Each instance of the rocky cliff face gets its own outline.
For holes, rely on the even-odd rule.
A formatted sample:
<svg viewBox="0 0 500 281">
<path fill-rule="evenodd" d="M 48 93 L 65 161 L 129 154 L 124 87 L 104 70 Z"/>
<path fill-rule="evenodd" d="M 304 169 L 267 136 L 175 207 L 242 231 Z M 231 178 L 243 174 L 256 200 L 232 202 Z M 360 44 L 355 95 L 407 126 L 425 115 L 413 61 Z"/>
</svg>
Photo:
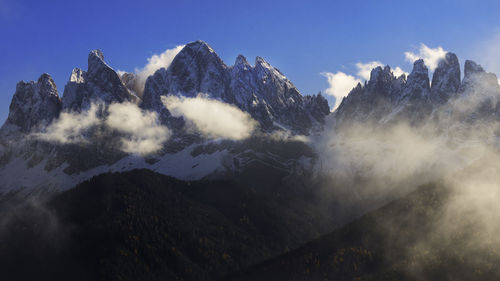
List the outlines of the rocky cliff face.
<svg viewBox="0 0 500 281">
<path fill-rule="evenodd" d="M 72 71 L 70 79 L 65 88 L 62 101 L 64 110 L 80 111 L 90 108 L 91 102 L 102 102 L 109 104 L 115 102 L 130 102 L 139 103 L 140 99 L 127 89 L 116 72 L 104 62 L 104 56 L 100 50 L 93 50 L 88 57 L 88 68 L 87 72 L 77 68 Z"/>
<path fill-rule="evenodd" d="M 469 106 L 475 115 L 491 115 L 498 107 L 498 98 L 500 94 L 500 90 L 496 76 L 491 73 L 486 73 L 482 67 L 469 60 L 465 62 L 463 82 L 460 78 L 460 66 L 457 56 L 449 51 L 439 63 L 432 76 L 432 85 L 429 81 L 428 70 L 423 60 L 415 61 L 412 71 L 407 79 L 403 76 L 395 78 L 387 65 L 385 68 L 378 67 L 372 70 L 370 80 L 364 85 L 358 84 L 343 101 L 333 116 L 338 126 L 358 121 L 383 124 L 405 120 L 412 124 L 420 124 L 426 120 L 442 115 L 442 111 L 451 112 L 454 101 L 465 96 L 471 96 L 468 102 L 472 103 L 481 101 L 481 108 Z M 447 110 L 438 110 L 446 106 Z"/>
<path fill-rule="evenodd" d="M 252 67 L 243 56 L 238 56 L 235 65 L 227 66 L 208 44 L 199 40 L 187 45 L 174 59 L 168 69 L 160 69 L 147 79 L 142 99 L 135 95 L 143 90 L 137 88 L 135 75 L 130 73 L 118 74 L 105 62 L 102 52 L 98 50 L 91 51 L 88 57 L 88 67 L 87 71 L 75 67 L 65 88 L 62 100 L 58 97 L 55 85 L 48 75 L 43 75 L 38 82 L 20 82 L 12 103 L 9 118 L 2 128 L 2 137 L 13 131 L 18 132 L 16 136 L 23 140 L 17 144 L 0 139 L 0 177 L 6 179 L 0 185 L 0 193 L 4 190 L 23 188 L 67 188 L 94 175 L 107 171 L 119 171 L 137 168 L 147 168 L 184 179 L 196 179 L 232 175 L 260 169 L 268 170 L 279 169 L 281 173 L 303 170 L 302 163 L 308 162 L 312 155 L 308 146 L 304 144 L 274 143 L 262 136 L 275 130 L 285 130 L 287 134 L 308 134 L 321 128 L 325 117 L 330 113 L 327 101 L 320 95 L 302 96 L 295 87 L 281 72 L 259 57 Z M 119 143 L 117 132 L 107 131 L 106 126 L 96 126 L 96 136 L 92 135 L 86 143 L 53 143 L 30 136 L 44 131 L 49 123 L 63 112 L 86 112 L 94 102 L 103 105 L 100 117 L 106 116 L 106 106 L 111 104 L 129 102 L 138 104 L 143 110 L 158 113 L 161 122 L 167 125 L 174 134 L 157 154 L 142 158 L 124 153 L 118 149 Z M 183 129 L 185 123 L 183 119 L 172 117 L 161 101 L 161 96 L 176 95 L 195 98 L 200 93 L 214 99 L 234 105 L 247 112 L 260 124 L 263 134 L 242 142 L 213 142 Z M 301 149 L 289 149 L 288 146 Z"/>
<path fill-rule="evenodd" d="M 26 134 L 35 128 L 45 126 L 58 116 L 62 106 L 61 99 L 59 98 L 56 86 L 49 74 L 42 74 L 37 82 L 26 82 L 22 81 L 17 84 L 16 89 L 9 108 L 9 114 L 7 120 L 0 131 L 3 137 L 10 134 L 22 133 Z"/>
<path fill-rule="evenodd" d="M 186 45 L 167 68 L 160 69 L 147 79 L 142 99 L 136 96 L 135 75 L 126 73 L 120 76 L 104 62 L 103 53 L 97 50 L 89 53 L 87 72 L 77 68 L 72 71 L 61 101 L 53 80 L 46 73 L 36 82 L 19 82 L 13 98 L 8 119 L 0 131 L 0 178 L 4 179 L 0 186 L 0 191 L 21 186 L 26 188 L 43 187 L 59 188 L 67 187 L 104 171 L 124 171 L 136 168 L 146 168 L 187 180 L 232 175 L 241 175 L 253 171 L 279 170 L 284 175 L 308 173 L 315 156 L 308 144 L 300 142 L 283 142 L 264 137 L 276 130 L 294 135 L 316 133 L 322 130 L 325 117 L 332 118 L 335 130 L 355 122 L 373 125 L 383 125 L 406 120 L 411 124 L 422 124 L 427 120 L 440 118 L 469 123 L 486 118 L 500 120 L 500 88 L 497 77 L 470 60 L 465 62 L 464 79 L 460 82 L 460 67 L 456 54 L 448 53 L 435 70 L 431 85 L 427 68 L 422 60 L 417 60 L 410 75 L 395 77 L 390 67 L 378 67 L 372 70 L 370 79 L 364 85 L 358 84 L 342 102 L 335 113 L 331 115 L 327 101 L 321 94 L 303 96 L 282 73 L 258 56 L 252 66 L 241 54 L 232 66 L 227 66 L 209 45 L 200 40 Z M 145 158 L 129 155 L 116 149 L 120 140 L 116 133 L 99 128 L 98 143 L 72 144 L 56 144 L 30 138 L 31 134 L 41 131 L 63 111 L 85 112 L 94 101 L 103 104 L 130 102 L 138 104 L 144 110 L 157 113 L 162 123 L 167 125 L 174 134 L 157 154 Z M 201 93 L 217 100 L 234 105 L 250 114 L 260 125 L 262 132 L 251 138 L 240 142 L 208 140 L 184 130 L 184 119 L 172 117 L 161 101 L 161 96 L 174 95 L 194 98 Z"/>
<path fill-rule="evenodd" d="M 449 99 L 455 96 L 460 86 L 460 82 L 461 75 L 459 62 L 457 56 L 453 53 L 448 52 L 442 60 L 438 63 L 438 67 L 435 69 L 432 80 L 431 99 L 435 102 L 442 104 L 446 103 Z"/>
<path fill-rule="evenodd" d="M 271 131 L 276 128 L 285 127 L 297 133 L 308 134 L 311 128 L 322 123 L 329 110 L 326 100 L 319 95 L 312 98 L 307 98 L 301 95 L 294 85 L 277 69 L 261 58 L 257 56 L 254 66 L 250 65 L 244 56 L 238 56 L 234 65 L 228 67 L 208 44 L 202 41 L 197 41 L 187 45 L 174 59 L 168 69 L 160 69 L 152 76 L 148 78 L 145 87 L 142 106 L 145 109 L 160 112 L 163 120 L 169 120 L 169 114 L 161 102 L 160 96 L 175 95 L 180 95 L 188 97 L 194 97 L 201 93 L 213 98 L 235 105 L 251 114 L 261 125 L 264 130 Z"/>
</svg>

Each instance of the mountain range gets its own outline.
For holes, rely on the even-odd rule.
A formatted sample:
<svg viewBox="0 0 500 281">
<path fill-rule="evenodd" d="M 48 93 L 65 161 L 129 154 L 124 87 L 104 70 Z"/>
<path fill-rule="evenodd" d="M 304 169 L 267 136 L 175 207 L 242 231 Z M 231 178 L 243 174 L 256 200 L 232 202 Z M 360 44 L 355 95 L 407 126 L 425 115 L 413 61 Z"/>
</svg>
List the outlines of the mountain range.
<svg viewBox="0 0 500 281">
<path fill-rule="evenodd" d="M 143 88 L 138 74 L 117 72 L 106 63 L 100 49 L 89 52 L 87 70 L 74 68 L 61 98 L 51 76 L 43 73 L 37 81 L 18 83 L 10 105 L 8 118 L 0 129 L 0 270 L 14 280 L 220 280 L 463 280 L 481 278 L 493 280 L 500 275 L 492 268 L 499 256 L 494 253 L 483 255 L 488 249 L 497 249 L 491 236 L 481 238 L 480 222 L 474 212 L 452 213 L 454 232 L 437 227 L 457 201 L 468 190 L 453 187 L 466 183 L 495 198 L 489 187 L 496 182 L 500 111 L 500 87 L 497 77 L 472 61 L 466 59 L 462 76 L 458 57 L 450 51 L 440 60 L 430 79 L 429 70 L 422 59 L 415 61 L 409 75 L 395 76 L 389 66 L 373 68 L 369 80 L 354 87 L 333 113 L 323 95 L 302 95 L 283 73 L 258 56 L 252 66 L 241 54 L 230 67 L 204 41 L 195 41 L 184 46 L 167 68 L 161 68 L 147 78 Z M 228 119 L 239 119 L 246 129 L 245 134 L 219 134 L 242 129 L 214 117 L 230 111 Z M 216 124 L 217 133 L 206 133 L 209 121 Z M 488 242 L 476 249 L 470 237 Z M 188 115 L 183 106 L 193 104 Z M 475 193 L 471 201 L 483 199 Z"/>
<path fill-rule="evenodd" d="M 344 98 L 336 111 L 331 115 L 327 100 L 321 95 L 301 95 L 295 86 L 277 69 L 260 57 L 256 58 L 254 65 L 250 65 L 244 56 L 239 55 L 234 65 L 228 67 L 209 45 L 201 40 L 188 44 L 176 55 L 169 67 L 159 69 L 147 79 L 142 93 L 137 90 L 137 76 L 132 73 L 119 74 L 104 62 L 104 55 L 98 49 L 89 53 L 87 71 L 75 68 L 72 72 L 61 99 L 54 81 L 45 73 L 35 82 L 18 82 L 10 107 L 8 118 L 0 130 L 0 174 L 4 180 L 0 187 L 3 192 L 22 188 L 28 190 L 41 188 L 66 189 L 97 174 L 107 171 L 122 171 L 138 168 L 147 168 L 182 179 L 234 176 L 243 171 L 248 164 L 257 161 L 267 166 L 275 166 L 289 171 L 305 168 L 303 162 L 314 163 L 314 155 L 273 151 L 258 151 L 262 143 L 277 142 L 270 135 L 278 133 L 288 136 L 314 136 L 322 133 L 326 119 L 337 127 L 356 122 L 392 123 L 407 120 L 413 124 L 421 123 L 445 112 L 442 108 L 460 97 L 472 92 L 480 92 L 483 97 L 481 115 L 499 119 L 500 109 L 497 99 L 499 88 L 496 76 L 470 60 L 465 61 L 464 76 L 461 82 L 460 66 L 456 54 L 447 53 L 434 71 L 431 83 L 423 60 L 416 60 L 410 75 L 395 77 L 389 66 L 373 68 L 369 81 L 358 85 Z M 151 155 L 130 155 L 118 149 L 116 133 L 101 128 L 99 134 L 90 132 L 91 140 L 86 142 L 51 142 L 35 137 L 63 113 L 88 112 L 94 103 L 101 103 L 100 115 L 106 115 L 106 107 L 116 103 L 130 103 L 138 105 L 143 111 L 156 113 L 160 123 L 168 127 L 175 135 L 162 144 L 162 149 Z M 185 119 L 172 115 L 161 100 L 165 96 L 196 97 L 201 93 L 212 99 L 235 106 L 258 122 L 259 133 L 244 141 L 214 140 L 187 129 Z M 463 113 L 465 120 L 473 113 Z"/>
</svg>

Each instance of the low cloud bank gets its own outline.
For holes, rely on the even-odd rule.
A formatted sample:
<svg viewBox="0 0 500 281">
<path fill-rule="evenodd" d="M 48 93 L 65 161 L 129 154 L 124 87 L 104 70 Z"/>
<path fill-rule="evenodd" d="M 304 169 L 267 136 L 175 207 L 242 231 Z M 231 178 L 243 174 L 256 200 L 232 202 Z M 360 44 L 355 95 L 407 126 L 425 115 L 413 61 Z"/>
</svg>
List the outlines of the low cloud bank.
<svg viewBox="0 0 500 281">
<path fill-rule="evenodd" d="M 108 110 L 109 114 L 105 121 L 105 125 L 126 135 L 121 138 L 122 146 L 122 150 L 127 153 L 144 155 L 153 153 L 160 150 L 162 148 L 162 144 L 170 137 L 170 132 L 167 127 L 160 125 L 156 112 L 142 111 L 134 104 L 128 103 L 120 104 L 116 103 L 109 106 Z"/>
<path fill-rule="evenodd" d="M 162 101 L 166 107 L 174 117 L 183 117 L 187 122 L 190 129 L 199 132 L 208 138 L 218 138 L 234 140 L 242 140 L 248 138 L 257 127 L 257 122 L 247 113 L 241 110 L 237 107 L 217 100 L 210 99 L 202 95 L 198 95 L 197 97 L 191 98 L 172 96 L 162 97 Z"/>
<path fill-rule="evenodd" d="M 321 196 L 331 205 L 331 199 L 353 212 L 365 212 L 413 190 L 420 185 L 432 182 L 448 187 L 450 194 L 449 198 L 443 199 L 442 212 L 430 225 L 434 226 L 429 237 L 438 237 L 446 242 L 458 235 L 466 234 L 461 250 L 465 255 L 472 253 L 494 254 L 500 259 L 500 243 L 495 234 L 500 230 L 500 130 L 500 120 L 486 111 L 485 101 L 492 101 L 492 95 L 476 89 L 487 89 L 486 85 L 474 89 L 436 110 L 429 120 L 418 126 L 403 122 L 388 124 L 361 122 L 337 129 L 333 120 L 326 128 L 322 136 L 314 142 L 319 158 L 316 168 L 318 174 L 325 177 Z M 410 247 L 412 241 L 408 242 L 408 255 L 412 257 L 418 256 L 422 253 L 432 251 L 434 241 L 420 241 L 417 248 Z M 386 228 L 390 232 L 392 228 L 389 224 Z M 394 236 L 398 233 L 387 233 Z"/>
<path fill-rule="evenodd" d="M 63 144 L 76 143 L 89 143 L 96 135 L 95 130 L 100 127 L 110 130 L 115 130 L 120 133 L 120 140 L 122 144 L 118 149 L 131 154 L 147 155 L 156 152 L 161 149 L 162 145 L 170 136 L 170 132 L 167 127 L 161 125 L 158 120 L 156 112 L 142 111 L 137 105 L 131 103 L 115 104 L 111 104 L 107 109 L 106 114 L 103 113 L 104 104 L 93 103 L 89 110 L 81 112 L 64 112 L 46 128 L 44 132 L 32 134 L 33 137 L 41 140 Z"/>
</svg>

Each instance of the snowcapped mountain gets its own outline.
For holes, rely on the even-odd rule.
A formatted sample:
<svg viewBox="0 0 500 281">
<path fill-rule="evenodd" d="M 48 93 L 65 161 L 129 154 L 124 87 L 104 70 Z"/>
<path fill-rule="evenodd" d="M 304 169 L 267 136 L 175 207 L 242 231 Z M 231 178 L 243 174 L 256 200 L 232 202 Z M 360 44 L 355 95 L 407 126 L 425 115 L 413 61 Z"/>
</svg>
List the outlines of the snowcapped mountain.
<svg viewBox="0 0 500 281">
<path fill-rule="evenodd" d="M 313 147 L 300 139 L 323 132 L 326 117 L 334 123 L 333 130 L 338 130 L 355 122 L 383 125 L 405 121 L 417 125 L 429 120 L 439 119 L 462 123 L 481 118 L 500 120 L 500 87 L 494 74 L 485 72 L 482 67 L 471 61 L 466 61 L 462 80 L 457 55 L 449 53 L 439 62 L 430 82 L 428 69 L 423 60 L 415 61 L 410 75 L 395 77 L 389 66 L 373 68 L 369 81 L 355 86 L 332 115 L 325 97 L 320 95 L 301 95 L 295 86 L 277 69 L 258 56 L 253 66 L 240 54 L 232 66 L 227 66 L 211 47 L 201 40 L 188 44 L 176 55 L 169 67 L 159 69 L 146 80 L 144 90 L 138 89 L 137 76 L 132 73 L 119 74 L 105 63 L 103 54 L 98 49 L 89 53 L 87 71 L 74 68 L 65 87 L 63 97 L 59 97 L 55 83 L 48 74 L 44 74 L 35 82 L 19 82 L 10 107 L 9 117 L 0 130 L 0 192 L 21 189 L 31 190 L 37 188 L 66 189 L 99 173 L 144 168 L 186 180 L 194 180 L 203 178 L 238 177 L 249 179 L 266 178 L 262 173 L 279 174 L 281 178 L 298 178 L 311 174 L 316 157 Z M 95 123 L 91 129 L 80 133 L 90 137 L 82 142 L 55 142 L 35 137 L 47 131 L 52 123 L 63 115 L 67 117 L 74 113 L 82 114 L 91 111 L 94 103 L 99 103 L 98 118 L 105 118 L 108 113 L 107 108 L 115 104 L 133 104 L 139 106 L 142 111 L 157 114 L 160 124 L 170 130 L 171 136 L 156 153 L 141 156 L 130 154 L 118 148 L 125 133 L 105 127 L 105 122 Z M 203 93 L 209 99 L 232 105 L 249 114 L 258 124 L 258 131 L 249 138 L 236 141 L 208 138 L 202 134 L 189 130 L 183 117 L 174 117 L 163 104 L 162 97 L 172 96 L 193 98 Z M 477 107 L 467 107 L 468 111 L 460 110 L 459 102 L 477 103 Z M 73 130 L 76 125 L 66 126 L 62 130 Z M 126 123 L 138 120 L 124 119 Z"/>
<path fill-rule="evenodd" d="M 432 76 L 432 85 L 429 80 L 428 69 L 422 59 L 415 61 L 411 72 L 407 78 L 404 74 L 399 77 L 394 76 L 389 66 L 376 68 L 371 71 L 370 80 L 363 85 L 359 84 L 343 99 L 339 107 L 333 115 L 337 127 L 347 125 L 352 122 L 369 122 L 379 124 L 386 124 L 404 120 L 414 124 L 419 124 L 432 118 L 436 118 L 444 112 L 455 111 L 451 108 L 454 102 L 465 96 L 470 96 L 474 99 L 489 103 L 491 113 L 496 111 L 496 116 L 500 119 L 498 97 L 500 97 L 500 87 L 495 74 L 485 72 L 483 68 L 470 60 L 465 61 L 464 74 L 463 80 L 460 79 L 460 66 L 457 56 L 449 51 L 444 58 L 440 61 Z M 484 109 L 478 110 L 471 104 L 470 109 L 484 116 L 488 114 Z"/>
<path fill-rule="evenodd" d="M 0 130 L 0 175 L 4 180 L 0 185 L 0 192 L 19 189 L 31 190 L 37 188 L 66 189 L 97 174 L 110 171 L 123 171 L 138 168 L 146 168 L 183 179 L 192 180 L 207 177 L 227 177 L 242 173 L 249 169 L 258 170 L 260 165 L 282 171 L 286 174 L 309 165 L 313 156 L 305 143 L 292 141 L 276 146 L 276 136 L 302 135 L 320 131 L 325 117 L 330 113 L 328 103 L 320 94 L 312 96 L 302 96 L 295 87 L 281 72 L 259 57 L 252 67 L 241 54 L 233 66 L 227 66 L 209 45 L 201 40 L 188 44 L 179 52 L 167 69 L 160 69 L 147 79 L 142 98 L 137 95 L 136 76 L 131 73 L 119 74 L 105 63 L 103 53 L 97 49 L 89 53 L 87 72 L 75 67 L 60 99 L 55 84 L 48 74 L 42 75 L 38 82 L 19 83 L 11 105 L 9 117 Z M 98 116 L 105 115 L 107 106 L 126 102 L 136 104 L 146 112 L 158 113 L 160 122 L 172 130 L 173 135 L 156 154 L 145 156 L 130 155 L 118 149 L 119 135 L 99 123 L 93 126 L 91 132 L 81 132 L 92 136 L 87 140 L 79 143 L 51 142 L 33 136 L 47 131 L 48 125 L 62 114 L 89 112 L 94 103 L 100 104 Z M 209 98 L 235 105 L 258 122 L 261 133 L 244 141 L 210 140 L 194 132 L 186 131 L 184 119 L 172 116 L 162 103 L 161 97 L 172 95 L 195 98 L 200 92 Z"/>
<path fill-rule="evenodd" d="M 147 79 L 144 92 L 142 108 L 159 112 L 163 121 L 170 118 L 159 97 L 172 94 L 190 97 L 194 97 L 201 93 L 207 94 L 211 97 L 237 106 L 241 109 L 251 114 L 254 119 L 258 120 L 263 130 L 270 131 L 284 127 L 301 134 L 309 134 L 310 129 L 320 127 L 325 116 L 329 114 L 329 107 L 327 101 L 321 95 L 307 96 L 302 96 L 294 85 L 277 69 L 273 67 L 262 58 L 257 57 L 254 66 L 250 65 L 244 56 L 238 55 L 234 66 L 227 66 L 209 45 L 202 41 L 197 41 L 186 45 L 174 59 L 168 69 L 160 69 L 152 76 Z"/>
</svg>

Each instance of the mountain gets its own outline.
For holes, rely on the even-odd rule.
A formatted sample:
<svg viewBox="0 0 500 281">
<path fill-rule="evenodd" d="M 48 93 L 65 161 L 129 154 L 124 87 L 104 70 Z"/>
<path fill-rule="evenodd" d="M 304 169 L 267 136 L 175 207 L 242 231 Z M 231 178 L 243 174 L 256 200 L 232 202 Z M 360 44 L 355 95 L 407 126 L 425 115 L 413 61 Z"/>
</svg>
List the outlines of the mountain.
<svg viewBox="0 0 500 281">
<path fill-rule="evenodd" d="M 308 158 L 314 157 L 305 144 L 301 153 L 288 154 L 289 150 L 285 149 L 255 151 L 254 148 L 263 148 L 262 143 L 268 143 L 270 147 L 278 148 L 273 143 L 285 142 L 271 136 L 278 132 L 283 135 L 296 135 L 318 133 L 324 124 L 324 119 L 330 112 L 326 99 L 320 95 L 302 96 L 291 82 L 279 71 L 261 58 L 257 58 L 254 66 L 250 66 L 243 56 L 239 56 L 234 66 L 227 66 L 209 45 L 202 41 L 197 41 L 188 44 L 179 52 L 167 69 L 163 68 L 147 79 L 143 95 L 139 98 L 135 74 L 127 73 L 120 75 L 105 62 L 103 53 L 99 50 L 90 51 L 87 72 L 75 67 L 60 99 L 56 87 L 49 75 L 43 75 L 38 82 L 19 83 L 10 108 L 9 118 L 0 130 L 0 174 L 5 180 L 0 185 L 0 193 L 15 189 L 67 189 L 88 178 L 107 171 L 123 171 L 138 168 L 146 168 L 183 179 L 200 179 L 206 177 L 228 177 L 245 172 L 246 165 L 252 166 L 256 163 L 272 169 L 285 169 L 289 174 Z M 98 104 L 97 118 L 107 118 L 109 106 L 118 103 L 135 103 L 144 111 L 158 114 L 160 122 L 172 130 L 173 135 L 156 154 L 144 156 L 132 155 L 120 151 L 120 134 L 97 123 L 85 132 L 80 132 L 89 140 L 82 142 L 56 142 L 36 137 L 46 132 L 50 123 L 62 114 L 84 114 L 90 111 L 92 104 Z M 234 105 L 251 115 L 257 122 L 261 132 L 243 142 L 211 140 L 187 129 L 183 118 L 172 117 L 161 101 L 161 96 L 176 95 L 187 97 L 194 97 L 201 93 L 210 98 Z"/>
<path fill-rule="evenodd" d="M 136 170 L 124 173 L 107 173 L 94 177 L 67 191 L 49 194 L 43 193 L 28 199 L 14 195 L 0 201 L 0 215 L 0 273 L 9 280 L 213 280 L 297 246 L 331 229 L 329 216 L 318 216 L 317 206 L 305 191 L 291 193 L 288 185 L 276 185 L 269 189 L 247 182 L 245 186 L 231 181 L 211 180 L 185 182 L 147 170 Z"/>
<path fill-rule="evenodd" d="M 206 94 L 210 97 L 235 105 L 247 112 L 258 121 L 264 130 L 271 131 L 284 127 L 300 134 L 309 134 L 311 129 L 321 127 L 324 117 L 329 114 L 329 107 L 327 101 L 321 95 L 309 96 L 302 96 L 293 84 L 277 69 L 273 67 L 261 57 L 256 58 L 254 66 L 250 65 L 244 56 L 239 55 L 234 65 L 228 67 L 208 44 L 202 41 L 196 41 L 186 45 L 174 59 L 168 69 L 160 69 L 152 76 L 147 79 L 144 91 L 142 108 L 161 113 L 162 120 L 167 120 L 170 115 L 161 102 L 160 97 L 172 94 L 195 98 L 200 93 Z"/>
<path fill-rule="evenodd" d="M 99 50 L 90 51 L 88 58 L 88 70 L 86 72 L 76 67 L 72 72 L 69 81 L 65 88 L 62 100 L 63 110 L 70 111 L 79 111 L 89 109 L 92 102 L 99 100 L 107 104 L 115 102 L 121 103 L 126 101 L 138 103 L 140 99 L 127 89 L 116 72 L 104 62 L 104 54 Z"/>
<path fill-rule="evenodd" d="M 48 74 L 42 74 L 37 82 L 32 81 L 27 83 L 22 81 L 17 84 L 16 89 L 9 108 L 9 114 L 7 119 L 0 131 L 0 135 L 2 139 L 7 139 L 15 135 L 26 134 L 43 126 L 47 125 L 54 119 L 58 117 L 62 107 L 62 103 L 57 90 L 55 83 Z"/>
<path fill-rule="evenodd" d="M 494 250 L 494 239 L 480 238 L 482 229 L 479 222 L 467 216 L 445 218 L 454 222 L 453 231 L 442 227 L 443 217 L 447 210 L 449 200 L 453 200 L 453 194 L 450 189 L 439 184 L 428 184 L 419 188 L 410 194 L 369 213 L 331 233 L 314 240 L 294 250 L 248 268 L 223 279 L 235 281 L 254 280 L 410 280 L 498 280 L 500 274 L 495 266 L 500 260 L 500 256 Z M 483 239 L 484 243 L 477 243 L 478 238 Z"/>
<path fill-rule="evenodd" d="M 482 67 L 469 60 L 465 62 L 463 82 L 460 78 L 460 67 L 458 59 L 454 53 L 449 52 L 440 61 L 432 76 L 432 85 L 429 81 L 428 69 L 422 59 L 415 61 L 412 71 L 406 79 L 404 74 L 399 77 L 394 76 L 389 66 L 376 68 L 372 70 L 369 81 L 363 85 L 359 84 L 345 97 L 332 117 L 335 121 L 337 126 L 347 126 L 353 122 L 369 122 L 377 124 L 390 124 L 405 121 L 415 125 L 422 124 L 437 117 L 444 112 L 457 111 L 452 104 L 465 96 L 471 96 L 475 99 L 490 100 L 491 111 L 498 111 L 499 105 L 497 98 L 500 94 L 500 88 L 495 73 L 486 73 Z M 470 107 L 473 111 L 477 109 L 472 101 L 466 100 L 472 103 Z M 497 119 L 500 114 L 496 113 Z"/>
</svg>

